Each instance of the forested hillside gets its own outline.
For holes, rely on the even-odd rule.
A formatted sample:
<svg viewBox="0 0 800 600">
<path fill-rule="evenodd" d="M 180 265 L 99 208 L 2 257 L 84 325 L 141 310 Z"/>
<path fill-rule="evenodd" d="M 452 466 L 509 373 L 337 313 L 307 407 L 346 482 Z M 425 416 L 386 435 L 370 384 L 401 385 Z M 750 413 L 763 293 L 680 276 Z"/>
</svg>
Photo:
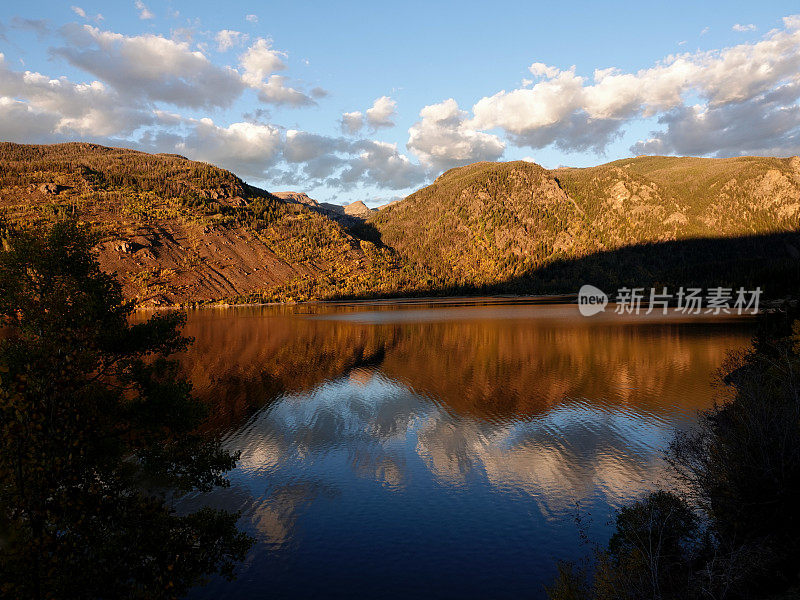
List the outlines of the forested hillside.
<svg viewBox="0 0 800 600">
<path fill-rule="evenodd" d="M 800 281 L 800 159 L 747 157 L 730 159 L 639 157 L 588 168 L 547 170 L 531 162 L 479 163 L 447 171 L 432 184 L 375 212 L 358 203 L 336 213 L 299 192 L 273 194 L 247 184 L 228 171 L 182 157 L 75 143 L 41 146 L 0 143 L 0 216 L 9 226 L 24 226 L 69 215 L 91 224 L 98 235 L 97 248 L 103 268 L 117 274 L 126 296 L 143 306 L 213 302 L 263 302 L 429 294 L 540 293 L 574 293 L 584 283 L 608 285 L 763 285 L 767 296 L 794 293 Z"/>
<path fill-rule="evenodd" d="M 641 157 L 589 168 L 564 168 L 549 171 L 529 162 L 479 163 L 447 171 L 432 184 L 371 218 L 383 241 L 423 272 L 433 273 L 437 288 L 466 289 L 471 288 L 519 293 L 574 292 L 584 282 L 603 282 L 610 285 L 700 284 L 757 284 L 759 273 L 783 290 L 792 282 L 797 283 L 799 248 L 797 234 L 800 218 L 800 160 L 750 157 L 729 159 Z"/>
<path fill-rule="evenodd" d="M 262 301 L 292 301 L 387 292 L 408 285 L 401 279 L 397 259 L 390 252 L 351 235 L 338 223 L 298 203 L 288 202 L 247 184 L 228 171 L 176 155 L 153 155 L 136 151 L 73 143 L 48 146 L 34 146 L 5 143 L 0 144 L 0 213 L 11 224 L 26 225 L 71 214 L 92 225 L 99 236 L 98 248 L 102 267 L 117 274 L 126 296 L 143 305 L 155 305 L 225 300 L 233 302 Z"/>
</svg>

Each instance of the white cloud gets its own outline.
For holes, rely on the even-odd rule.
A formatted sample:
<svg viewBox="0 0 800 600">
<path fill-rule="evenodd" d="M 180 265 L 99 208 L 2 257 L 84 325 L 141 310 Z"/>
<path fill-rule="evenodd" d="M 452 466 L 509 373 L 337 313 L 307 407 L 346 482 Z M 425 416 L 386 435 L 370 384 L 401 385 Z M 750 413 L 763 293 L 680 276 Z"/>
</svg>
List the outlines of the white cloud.
<svg viewBox="0 0 800 600">
<path fill-rule="evenodd" d="M 245 18 L 247 22 L 254 23 L 258 23 L 259 19 L 257 15 L 253 14 L 247 14 Z"/>
<path fill-rule="evenodd" d="M 337 179 L 328 182 L 346 187 L 358 182 L 370 184 L 389 189 L 404 189 L 418 185 L 424 181 L 426 176 L 424 169 L 413 163 L 404 155 L 399 152 L 396 145 L 378 141 L 364 140 L 354 147 L 361 147 L 361 152 L 354 158 L 349 161 L 348 166 Z"/>
<path fill-rule="evenodd" d="M 709 32 L 710 31 L 710 27 L 706 26 L 701 30 L 699 35 L 702 36 Z"/>
<path fill-rule="evenodd" d="M 24 143 L 46 143 L 52 141 L 52 135 L 57 126 L 60 119 L 58 114 L 37 109 L 29 103 L 0 94 L 0 136 L 3 140 Z"/>
<path fill-rule="evenodd" d="M 408 157 L 400 153 L 394 144 L 366 139 L 354 140 L 338 137 L 331 137 L 290 129 L 286 133 L 284 159 L 290 163 L 302 165 L 300 174 L 295 167 L 284 174 L 284 181 L 294 184 L 301 183 L 312 186 L 325 185 L 349 189 L 362 184 L 391 189 L 404 189 L 421 184 L 425 179 L 425 168 L 411 162 Z"/>
<path fill-rule="evenodd" d="M 738 24 L 733 25 L 732 30 L 738 32 L 745 32 L 752 31 L 756 30 L 756 26 L 753 24 L 747 24 L 745 25 L 736 23 Z"/>
<path fill-rule="evenodd" d="M 312 105 L 317 104 L 311 97 L 300 91 L 286 85 L 287 78 L 279 75 L 271 75 L 267 81 L 256 87 L 259 100 L 266 103 L 290 105 L 295 107 Z"/>
<path fill-rule="evenodd" d="M 583 79 L 575 75 L 574 70 L 561 71 L 553 67 L 548 67 L 548 74 L 532 65 L 531 71 L 546 78 L 529 89 L 518 89 L 511 92 L 502 91 L 492 96 L 481 99 L 473 108 L 474 117 L 470 124 L 476 129 L 490 129 L 500 127 L 512 133 L 519 134 L 529 130 L 544 127 L 559 122 L 575 109 L 583 92 Z"/>
<path fill-rule="evenodd" d="M 392 127 L 395 125 L 392 119 L 396 114 L 396 101 L 387 96 L 382 96 L 374 101 L 372 107 L 366 110 L 366 121 L 373 129 Z"/>
<path fill-rule="evenodd" d="M 129 94 L 103 82 L 73 83 L 65 77 L 54 79 L 40 73 L 12 71 L 0 53 L 0 138 L 14 141 L 48 143 L 78 139 L 111 145 L 123 145 L 153 152 L 172 152 L 219 165 L 250 179 L 291 182 L 302 187 L 327 184 L 347 191 L 363 186 L 403 189 L 423 183 L 426 171 L 398 151 L 394 145 L 370 140 L 327 136 L 296 130 L 284 131 L 281 127 L 255 119 L 248 122 L 218 123 L 208 118 L 196 118 L 157 108 L 153 105 L 154 85 L 163 83 L 164 67 L 173 63 L 165 60 L 150 78 L 128 73 L 139 78 L 139 85 L 149 87 L 146 94 Z M 192 52 L 183 44 L 150 36 L 135 41 L 113 33 L 108 40 L 98 30 L 79 28 L 82 44 L 77 46 L 84 52 L 94 50 L 93 68 L 105 63 L 97 57 L 104 44 L 143 43 L 145 49 L 160 48 L 202 61 L 204 57 Z M 283 77 L 272 75 L 257 89 L 275 102 L 300 102 L 293 94 L 302 94 L 286 86 Z M 112 54 L 121 70 L 132 68 L 121 57 L 125 53 L 118 47 Z M 379 117 L 386 119 L 389 111 L 385 108 Z"/>
<path fill-rule="evenodd" d="M 544 64 L 545 63 L 535 62 L 529 67 L 529 71 L 537 78 L 545 77 L 550 78 L 556 77 L 560 71 L 558 68 Z"/>
<path fill-rule="evenodd" d="M 699 105 L 675 108 L 661 117 L 659 123 L 666 126 L 665 130 L 652 132 L 650 139 L 638 142 L 630 148 L 634 154 L 662 154 L 731 156 L 744 155 L 789 155 L 800 154 L 800 106 L 796 103 L 800 95 L 800 83 L 792 83 L 745 101 L 723 104 L 715 106 Z"/>
<path fill-rule="evenodd" d="M 358 111 L 350 112 L 343 113 L 340 123 L 341 128 L 344 133 L 351 135 L 357 134 L 364 126 L 364 116 L 362 112 Z"/>
<path fill-rule="evenodd" d="M 330 137 L 297 130 L 288 130 L 286 133 L 286 141 L 284 149 L 284 158 L 291 163 L 298 163 L 307 162 L 321 157 L 325 155 L 340 152 L 347 152 L 349 148 L 349 143 L 343 139 Z"/>
<path fill-rule="evenodd" d="M 680 111 L 688 97 L 699 97 L 710 110 L 731 103 L 747 102 L 781 86 L 798 81 L 800 74 L 800 17 L 786 17 L 783 30 L 773 30 L 758 42 L 737 45 L 719 50 L 670 55 L 652 67 L 629 73 L 614 69 L 597 69 L 591 79 L 576 74 L 575 67 L 565 70 L 539 63 L 532 64 L 529 71 L 540 80 L 530 87 L 500 92 L 479 100 L 473 108 L 473 117 L 462 125 L 472 131 L 503 130 L 516 145 L 538 148 L 553 144 L 567 151 L 592 149 L 601 153 L 610 142 L 621 135 L 623 127 L 632 120 L 666 114 L 689 114 Z"/>
<path fill-rule="evenodd" d="M 409 130 L 408 148 L 417 155 L 422 163 L 434 171 L 438 171 L 459 165 L 482 160 L 497 160 L 504 153 L 505 145 L 497 136 L 477 131 L 469 126 L 466 122 L 467 113 L 459 109 L 455 100 L 451 98 L 441 103 L 427 106 L 420 111 L 421 120 L 413 125 Z"/>
<path fill-rule="evenodd" d="M 53 53 L 64 58 L 73 65 L 86 71 L 106 82 L 128 97 L 158 101 L 194 108 L 227 107 L 244 91 L 244 85 L 238 72 L 231 68 L 214 65 L 201 51 L 192 51 L 188 42 L 181 42 L 150 34 L 131 36 L 100 30 L 88 25 L 69 25 L 60 29 L 69 45 L 54 49 Z"/>
<path fill-rule="evenodd" d="M 225 52 L 230 49 L 241 44 L 247 39 L 247 35 L 237 31 L 224 29 L 226 30 L 220 30 L 215 36 L 215 40 L 217 43 L 217 48 L 219 52 Z"/>
<path fill-rule="evenodd" d="M 149 20 L 154 19 L 154 15 L 142 1 L 143 0 L 135 0 L 135 6 L 139 13 L 139 18 L 142 20 Z"/>
<path fill-rule="evenodd" d="M 241 176 L 250 177 L 263 177 L 264 171 L 278 159 L 282 146 L 280 130 L 272 125 L 241 122 L 232 123 L 226 127 L 216 125 L 211 119 L 206 118 L 191 122 L 191 128 L 189 133 L 174 145 L 174 151 L 197 160 L 203 160 L 232 170 Z"/>
<path fill-rule="evenodd" d="M 73 12 L 77 15 L 82 18 L 86 18 L 87 16 L 85 11 L 81 7 L 72 5 L 74 6 L 70 7 Z"/>
<path fill-rule="evenodd" d="M 364 112 L 359 111 L 355 111 L 343 113 L 340 122 L 340 127 L 343 133 L 350 135 L 355 135 L 361 131 L 364 127 L 368 126 L 374 131 L 383 128 L 389 128 L 395 125 L 393 118 L 396 114 L 396 109 L 397 103 L 391 98 L 387 96 L 383 96 L 374 100 L 372 106 Z"/>
<path fill-rule="evenodd" d="M 286 65 L 284 61 L 286 54 L 271 48 L 271 40 L 263 38 L 259 38 L 239 57 L 239 62 L 244 71 L 242 78 L 248 85 L 255 87 L 261 85 L 265 78 L 270 74 L 276 71 L 286 69 Z"/>
<path fill-rule="evenodd" d="M 259 100 L 266 103 L 283 104 L 297 107 L 317 104 L 312 98 L 303 92 L 286 85 L 288 78 L 272 73 L 276 71 L 286 69 L 285 59 L 287 53 L 275 50 L 271 46 L 271 40 L 264 38 L 258 38 L 239 58 L 240 65 L 244 71 L 241 77 L 245 84 L 257 91 Z M 315 87 L 315 95 L 320 96 L 325 95 L 325 91 Z"/>
<path fill-rule="evenodd" d="M 9 69 L 2 54 L 0 52 L 0 95 L 6 98 L 5 115 L 0 121 L 0 132 L 15 130 L 20 124 L 9 117 L 10 111 L 16 114 L 35 115 L 45 124 L 53 136 L 68 135 L 90 136 L 129 135 L 141 127 L 152 123 L 154 119 L 151 111 L 132 105 L 114 91 L 97 81 L 86 84 L 73 83 L 64 78 L 53 79 L 37 72 L 26 71 L 21 73 Z M 42 128 L 38 125 L 31 130 L 42 133 Z M 8 137 L 0 133 L 0 137 Z"/>
</svg>

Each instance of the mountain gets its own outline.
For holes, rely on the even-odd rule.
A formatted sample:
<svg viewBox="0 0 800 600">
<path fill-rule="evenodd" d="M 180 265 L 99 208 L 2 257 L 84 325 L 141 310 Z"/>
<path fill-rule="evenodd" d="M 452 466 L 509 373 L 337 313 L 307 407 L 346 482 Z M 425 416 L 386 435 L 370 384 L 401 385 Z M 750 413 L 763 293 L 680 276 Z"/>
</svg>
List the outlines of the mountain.
<svg viewBox="0 0 800 600">
<path fill-rule="evenodd" d="M 152 154 L 80 143 L 43 146 L 2 143 L 0 147 L 0 214 L 13 223 L 26 224 L 44 221 L 62 214 L 75 214 L 92 225 L 101 237 L 97 247 L 102 268 L 117 274 L 126 296 L 143 305 L 176 304 L 226 300 L 231 302 L 300 300 L 386 293 L 408 284 L 399 278 L 400 266 L 394 253 L 353 235 L 340 224 L 298 201 L 293 202 L 246 184 L 230 172 L 176 155 Z"/>
<path fill-rule="evenodd" d="M 273 195 L 285 201 L 313 207 L 319 207 L 320 205 L 317 201 L 311 198 L 304 192 L 287 191 L 285 192 L 272 192 Z"/>
<path fill-rule="evenodd" d="M 373 213 L 378 211 L 369 208 L 361 201 L 356 201 L 347 205 L 340 205 L 328 203 L 320 203 L 309 197 L 306 193 L 289 191 L 290 192 L 276 192 L 272 194 L 277 197 L 291 203 L 301 204 L 342 224 L 347 227 L 357 226 L 364 220 L 370 217 Z"/>
<path fill-rule="evenodd" d="M 99 233 L 98 252 L 102 268 L 117 274 L 127 298 L 145 306 L 213 302 L 258 302 L 429 294 L 574 293 L 585 282 L 612 288 L 622 285 L 766 285 L 769 295 L 796 293 L 800 279 L 800 158 L 719 159 L 647 157 L 621 160 L 595 167 L 548 170 L 529 162 L 479 163 L 446 171 L 433 184 L 376 211 L 357 201 L 345 207 L 318 202 L 302 192 L 269 192 L 249 185 L 228 171 L 176 155 L 156 154 L 78 143 L 43 146 L 0 143 L 0 218 L 23 225 L 51 220 L 59 215 L 75 214 Z"/>
<path fill-rule="evenodd" d="M 351 203 L 344 207 L 344 211 L 347 215 L 360 218 L 369 218 L 375 211 L 369 208 L 361 201 L 356 201 Z"/>
<path fill-rule="evenodd" d="M 653 264 L 647 273 L 638 268 L 629 269 L 641 282 L 663 283 L 666 270 L 686 275 L 685 265 L 705 264 L 704 270 L 713 275 L 712 262 L 719 268 L 717 276 L 740 274 L 736 264 L 756 257 L 766 265 L 749 265 L 747 277 L 778 260 L 792 260 L 800 244 L 766 235 L 775 233 L 796 234 L 800 220 L 800 159 L 747 157 L 726 159 L 655 157 L 639 157 L 588 168 L 565 168 L 548 170 L 529 162 L 479 163 L 446 171 L 433 184 L 384 209 L 368 220 L 380 234 L 380 240 L 406 258 L 414 269 L 433 278 L 432 286 L 441 289 L 483 289 L 496 292 L 533 292 L 576 291 L 581 284 L 602 279 L 612 282 L 626 281 L 620 257 L 625 257 L 626 268 L 630 267 L 630 248 L 638 247 Z M 724 241 L 748 236 L 767 236 L 741 256 L 717 256 L 713 249 Z M 681 249 L 700 239 L 709 239 L 711 256 L 685 255 Z M 595 274 L 578 268 L 577 262 L 595 267 Z M 725 244 L 725 252 L 736 252 L 737 245 Z M 560 276 L 568 270 L 574 275 L 568 278 Z M 562 265 L 560 275 L 551 265 Z M 618 271 L 608 278 L 611 268 Z"/>
</svg>

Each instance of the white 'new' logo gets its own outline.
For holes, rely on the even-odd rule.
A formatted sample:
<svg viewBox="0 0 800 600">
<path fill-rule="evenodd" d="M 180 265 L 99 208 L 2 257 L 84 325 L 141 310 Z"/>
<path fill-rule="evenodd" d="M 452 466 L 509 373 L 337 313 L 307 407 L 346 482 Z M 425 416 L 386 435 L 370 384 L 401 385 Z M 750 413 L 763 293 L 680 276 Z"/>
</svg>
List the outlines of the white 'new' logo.
<svg viewBox="0 0 800 600">
<path fill-rule="evenodd" d="M 608 303 L 608 296 L 601 290 L 594 286 L 586 284 L 581 287 L 579 291 L 578 300 L 579 310 L 582 315 L 588 317 L 603 311 Z"/>
</svg>

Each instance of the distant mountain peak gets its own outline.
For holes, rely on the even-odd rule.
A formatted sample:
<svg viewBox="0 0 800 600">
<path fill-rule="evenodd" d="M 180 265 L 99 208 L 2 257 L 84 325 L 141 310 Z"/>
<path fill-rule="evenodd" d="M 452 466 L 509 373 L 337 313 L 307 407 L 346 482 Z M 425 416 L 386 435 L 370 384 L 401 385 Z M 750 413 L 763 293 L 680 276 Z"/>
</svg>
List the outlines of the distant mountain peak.
<svg viewBox="0 0 800 600">
<path fill-rule="evenodd" d="M 344 207 L 344 213 L 348 215 L 357 217 L 366 218 L 372 215 L 374 211 L 365 205 L 363 201 L 356 201 L 349 204 Z"/>
</svg>

